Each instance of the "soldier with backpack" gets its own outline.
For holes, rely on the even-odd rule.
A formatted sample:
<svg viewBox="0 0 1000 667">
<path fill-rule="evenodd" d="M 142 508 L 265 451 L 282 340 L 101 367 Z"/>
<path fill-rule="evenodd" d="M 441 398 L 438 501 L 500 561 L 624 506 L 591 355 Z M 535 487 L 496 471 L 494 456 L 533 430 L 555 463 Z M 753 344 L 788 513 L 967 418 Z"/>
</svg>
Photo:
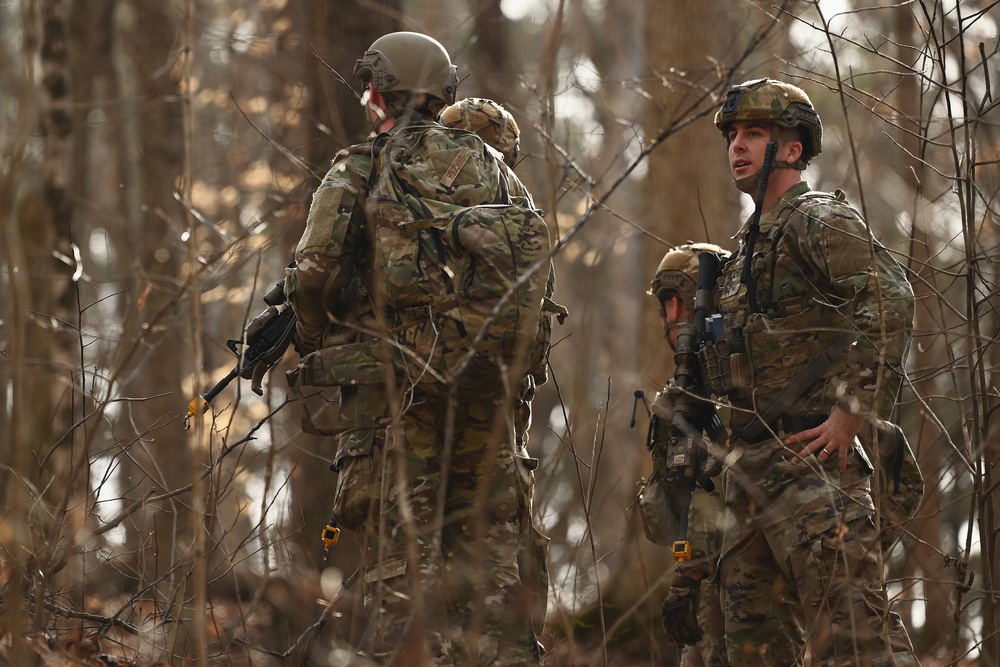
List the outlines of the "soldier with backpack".
<svg viewBox="0 0 1000 667">
<path fill-rule="evenodd" d="M 446 128 L 434 119 L 455 97 L 459 76 L 443 46 L 424 34 L 402 32 L 382 36 L 358 61 L 354 72 L 364 85 L 363 104 L 377 134 L 375 141 L 340 153 L 314 197 L 294 266 L 286 274 L 286 294 L 298 317 L 295 343 L 303 356 L 300 381 L 353 387 L 366 396 L 354 402 L 358 419 L 350 437 L 341 436 L 336 459 L 341 466 L 360 461 L 370 465 L 370 482 L 348 482 L 370 489 L 367 503 L 354 502 L 354 513 L 342 526 L 371 517 L 364 578 L 367 607 L 375 629 L 375 656 L 388 664 L 536 665 L 541 655 L 530 618 L 537 602 L 524 584 L 526 566 L 518 559 L 530 520 L 531 460 L 515 448 L 513 405 L 527 377 L 544 364 L 547 351 L 542 303 L 549 272 L 547 231 L 525 188 L 494 149 L 473 132 Z M 383 410 L 372 410 L 373 398 L 383 397 Z"/>
<path fill-rule="evenodd" d="M 738 190 L 756 196 L 757 210 L 738 235 L 741 244 L 721 276 L 720 320 L 712 325 L 713 339 L 702 348 L 703 373 L 711 391 L 730 402 L 730 451 L 727 457 L 726 503 L 734 516 L 734 528 L 725 532 L 720 570 L 730 663 L 747 666 L 800 664 L 808 646 L 822 665 L 911 665 L 918 664 L 899 616 L 890 611 L 882 575 L 872 484 L 873 465 L 861 441 L 875 442 L 876 427 L 896 400 L 911 334 L 914 309 L 913 292 L 902 270 L 842 194 L 812 192 L 800 173 L 822 149 L 821 120 L 803 89 L 767 78 L 733 86 L 714 119 L 727 143 L 731 172 Z"/>
</svg>

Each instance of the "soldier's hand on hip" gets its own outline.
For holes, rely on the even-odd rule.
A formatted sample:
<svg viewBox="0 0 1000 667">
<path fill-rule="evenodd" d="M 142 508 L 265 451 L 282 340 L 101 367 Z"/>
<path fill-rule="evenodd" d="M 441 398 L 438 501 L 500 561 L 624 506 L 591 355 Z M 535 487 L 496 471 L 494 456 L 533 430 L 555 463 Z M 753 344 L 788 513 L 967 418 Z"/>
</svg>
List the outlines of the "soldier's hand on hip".
<svg viewBox="0 0 1000 667">
<path fill-rule="evenodd" d="M 839 456 L 839 471 L 845 472 L 851 447 L 860 429 L 863 419 L 862 415 L 852 413 L 835 405 L 826 421 L 818 426 L 792 435 L 785 438 L 784 445 L 789 446 L 801 443 L 806 443 L 804 447 L 793 456 L 792 462 L 796 463 L 814 454 L 820 462 L 824 463 L 835 454 Z"/>
</svg>

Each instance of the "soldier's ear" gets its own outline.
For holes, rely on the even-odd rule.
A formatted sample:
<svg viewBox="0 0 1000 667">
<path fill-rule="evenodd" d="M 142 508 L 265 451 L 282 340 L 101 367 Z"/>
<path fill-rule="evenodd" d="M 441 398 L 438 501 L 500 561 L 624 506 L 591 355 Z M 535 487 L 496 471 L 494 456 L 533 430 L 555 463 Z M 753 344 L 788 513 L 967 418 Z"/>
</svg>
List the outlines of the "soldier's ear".
<svg viewBox="0 0 1000 667">
<path fill-rule="evenodd" d="M 669 323 L 677 322 L 682 316 L 683 301 L 677 294 L 673 294 L 662 302 L 661 311 L 661 316 Z"/>
<path fill-rule="evenodd" d="M 781 147 L 782 155 L 781 160 L 790 165 L 795 164 L 802 156 L 804 149 L 802 141 L 798 139 L 787 140 L 787 139 L 781 142 Z"/>
</svg>

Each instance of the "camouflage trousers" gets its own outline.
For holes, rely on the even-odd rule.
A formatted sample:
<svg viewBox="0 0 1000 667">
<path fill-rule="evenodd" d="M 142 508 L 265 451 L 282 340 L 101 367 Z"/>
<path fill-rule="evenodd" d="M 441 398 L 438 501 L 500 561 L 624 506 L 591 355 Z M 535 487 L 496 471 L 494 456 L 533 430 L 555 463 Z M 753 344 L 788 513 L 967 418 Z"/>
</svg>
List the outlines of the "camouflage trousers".
<svg viewBox="0 0 1000 667">
<path fill-rule="evenodd" d="M 371 559 L 365 574 L 366 605 L 375 629 L 376 657 L 392 665 L 464 665 L 516 666 L 540 664 L 541 653 L 531 615 L 537 609 L 538 593 L 527 579 L 544 575 L 544 542 L 530 524 L 531 470 L 524 457 L 515 455 L 512 412 L 501 394 L 472 402 L 458 401 L 449 406 L 445 400 L 417 393 L 398 420 L 388 427 L 377 527 L 365 534 Z"/>
<path fill-rule="evenodd" d="M 839 472 L 836 457 L 821 465 L 814 457 L 793 465 L 779 441 L 748 446 L 737 463 L 726 473 L 726 499 L 735 521 L 725 534 L 720 570 L 728 655 L 733 666 L 783 666 L 803 664 L 808 648 L 817 663 L 826 666 L 918 665 L 901 619 L 890 611 L 883 580 L 869 487 L 870 467 L 853 451 L 845 474 Z"/>
<path fill-rule="evenodd" d="M 726 652 L 724 618 L 721 607 L 721 592 L 717 581 L 707 578 L 702 580 L 699 592 L 697 615 L 698 622 L 704 634 L 702 639 L 695 646 L 686 646 L 682 651 L 681 667 L 729 667 L 730 664 Z"/>
<path fill-rule="evenodd" d="M 695 646 L 686 646 L 682 652 L 681 667 L 729 667 L 725 641 L 725 625 L 721 605 L 721 592 L 715 574 L 722 545 L 723 529 L 727 520 L 727 514 L 722 495 L 719 491 L 710 492 L 697 488 L 692 495 L 689 513 L 688 535 L 692 550 L 692 561 L 678 565 L 678 570 L 698 570 L 703 575 L 698 596 L 697 619 L 704 636 Z"/>
</svg>

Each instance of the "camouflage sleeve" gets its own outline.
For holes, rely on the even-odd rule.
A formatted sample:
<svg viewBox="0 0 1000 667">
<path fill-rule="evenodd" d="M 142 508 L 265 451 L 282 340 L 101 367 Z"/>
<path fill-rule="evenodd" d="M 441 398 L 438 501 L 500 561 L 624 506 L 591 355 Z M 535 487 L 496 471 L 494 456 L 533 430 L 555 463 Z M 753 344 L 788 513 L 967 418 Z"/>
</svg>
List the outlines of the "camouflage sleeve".
<svg viewBox="0 0 1000 667">
<path fill-rule="evenodd" d="M 285 293 L 297 316 L 296 342 L 301 353 L 308 353 L 321 346 L 323 335 L 329 321 L 328 314 L 334 310 L 339 300 L 341 291 L 350 281 L 355 269 L 355 263 L 368 239 L 364 224 L 364 209 L 371 164 L 370 151 L 349 149 L 340 153 L 313 196 L 304 232 L 295 251 L 296 265 L 286 270 Z"/>
<path fill-rule="evenodd" d="M 799 245 L 803 254 L 829 282 L 830 294 L 826 295 L 856 330 L 858 337 L 849 354 L 848 362 L 837 381 L 829 383 L 830 398 L 843 408 L 862 414 L 881 413 L 894 402 L 900 385 L 900 371 L 908 349 L 912 328 L 914 302 L 912 289 L 902 270 L 872 237 L 860 214 L 843 202 L 829 201 L 817 205 L 805 218 L 803 233 L 799 234 Z"/>
</svg>

